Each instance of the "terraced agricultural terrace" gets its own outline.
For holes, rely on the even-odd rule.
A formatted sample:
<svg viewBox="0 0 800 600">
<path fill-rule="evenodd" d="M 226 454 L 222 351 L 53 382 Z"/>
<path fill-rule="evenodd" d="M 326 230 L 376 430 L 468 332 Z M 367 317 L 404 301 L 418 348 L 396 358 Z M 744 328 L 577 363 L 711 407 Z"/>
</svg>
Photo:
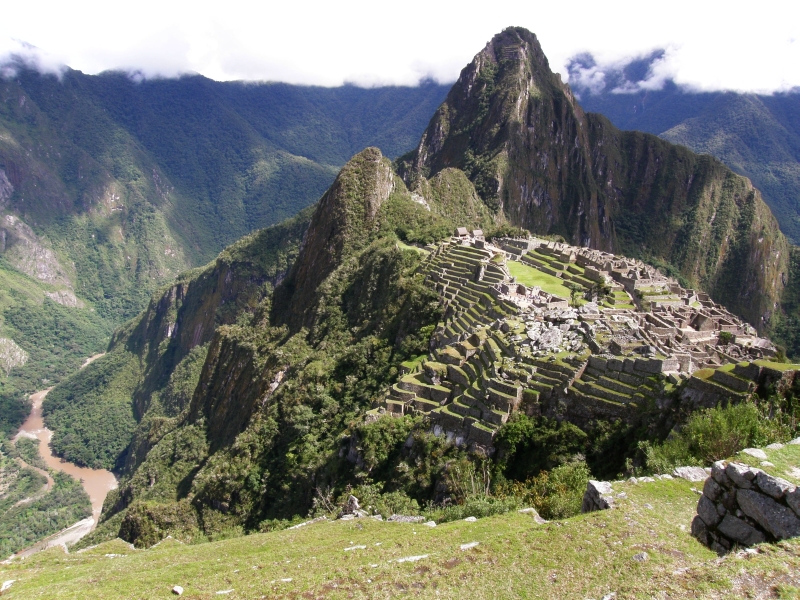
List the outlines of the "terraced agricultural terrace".
<svg viewBox="0 0 800 600">
<path fill-rule="evenodd" d="M 460 445 L 491 448 L 496 431 L 515 411 L 564 417 L 579 424 L 596 419 L 631 419 L 639 408 L 661 404 L 676 397 L 695 408 L 740 399 L 766 379 L 773 383 L 786 375 L 769 360 L 776 348 L 749 325 L 697 290 L 686 289 L 654 268 L 639 261 L 595 250 L 534 238 L 485 240 L 481 231 L 459 228 L 449 241 L 424 248 L 429 253 L 419 272 L 438 293 L 446 311 L 431 339 L 429 354 L 404 364 L 403 374 L 371 415 L 425 413 L 430 417 L 435 432 L 446 435 Z"/>
</svg>

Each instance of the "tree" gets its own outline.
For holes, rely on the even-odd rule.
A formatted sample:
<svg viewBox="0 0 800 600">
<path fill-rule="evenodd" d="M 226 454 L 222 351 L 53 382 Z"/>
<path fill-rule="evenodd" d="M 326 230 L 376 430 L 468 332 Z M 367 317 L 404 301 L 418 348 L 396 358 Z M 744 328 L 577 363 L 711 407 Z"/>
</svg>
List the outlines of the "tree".
<svg viewBox="0 0 800 600">
<path fill-rule="evenodd" d="M 579 304 L 579 298 L 583 288 L 579 285 L 572 283 L 569 282 L 565 283 L 565 287 L 570 290 L 570 305 L 576 308 Z"/>
</svg>

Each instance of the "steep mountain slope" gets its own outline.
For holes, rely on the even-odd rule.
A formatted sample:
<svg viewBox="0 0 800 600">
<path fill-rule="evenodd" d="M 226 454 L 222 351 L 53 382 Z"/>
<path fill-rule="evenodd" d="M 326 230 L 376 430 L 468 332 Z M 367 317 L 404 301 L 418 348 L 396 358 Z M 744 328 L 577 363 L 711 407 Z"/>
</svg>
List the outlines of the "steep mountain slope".
<svg viewBox="0 0 800 600">
<path fill-rule="evenodd" d="M 751 179 L 777 218 L 783 232 L 795 243 L 800 239 L 800 109 L 800 93 L 794 92 L 769 95 L 741 94 L 733 92 L 695 92 L 681 88 L 670 81 L 665 82 L 662 88 L 637 90 L 639 84 L 652 75 L 653 61 L 658 58 L 659 54 L 616 68 L 602 70 L 602 85 L 589 86 L 584 73 L 598 68 L 591 57 L 578 57 L 570 67 L 570 81 L 585 110 L 605 114 L 619 129 L 644 131 L 686 146 L 695 152 L 712 154 L 738 173 Z"/>
<path fill-rule="evenodd" d="M 59 78 L 19 67 L 15 76 L 0 80 L 0 272 L 4 284 L 0 293 L 0 338 L 9 349 L 5 379 L 0 379 L 0 429 L 10 432 L 21 422 L 27 394 L 55 382 L 78 367 L 87 356 L 102 351 L 112 329 L 144 308 L 152 292 L 186 269 L 212 259 L 221 248 L 257 228 L 283 221 L 320 197 L 340 167 L 357 150 L 369 143 L 380 142 L 393 157 L 412 146 L 428 117 L 445 93 L 444 87 L 428 84 L 415 88 L 318 88 L 273 84 L 218 83 L 198 76 L 173 80 L 137 81 L 116 72 L 91 77 L 69 69 Z"/>
<path fill-rule="evenodd" d="M 489 228 L 493 219 L 463 174 L 445 172 L 427 184 L 427 207 L 413 199 L 380 151 L 372 147 L 356 155 L 343 169 L 310 218 L 308 213 L 287 224 L 273 227 L 240 242 L 206 269 L 191 274 L 155 298 L 144 315 L 116 334 L 109 354 L 52 391 L 45 406 L 48 424 L 57 431 L 52 445 L 73 460 L 118 467 L 123 476 L 119 490 L 111 494 L 98 536 L 121 533 L 131 539 L 151 539 L 168 519 L 181 531 L 218 531 L 227 527 L 255 527 L 265 518 L 284 517 L 310 506 L 318 488 L 353 480 L 352 468 L 340 457 L 342 431 L 376 402 L 402 362 L 423 353 L 441 310 L 436 296 L 414 273 L 424 254 L 397 241 L 442 239 L 452 232 L 452 221 L 440 215 L 452 207 L 465 224 Z M 262 285 L 266 272 L 277 289 Z M 133 397 L 133 419 L 124 411 Z M 110 444 L 108 431 L 115 431 L 118 437 Z M 434 480 L 417 484 L 429 490 Z"/>
<path fill-rule="evenodd" d="M 713 158 L 696 154 L 647 134 L 618 131 L 604 116 L 584 113 L 568 86 L 552 73 L 535 36 L 526 30 L 510 28 L 495 37 L 463 72 L 425 131 L 417 149 L 401 159 L 401 173 L 412 188 L 416 179 L 450 166 L 465 170 L 486 202 L 503 213 L 510 222 L 541 233 L 558 234 L 577 244 L 670 263 L 689 284 L 697 285 L 763 331 L 769 327 L 789 274 L 789 245 L 756 188 Z"/>
<path fill-rule="evenodd" d="M 672 353 L 664 340 L 649 345 L 632 333 L 646 326 L 614 305 L 603 334 L 583 343 L 579 328 L 592 338 L 593 324 L 542 312 L 511 320 L 519 305 L 502 295 L 524 294 L 501 267 L 509 250 L 462 249 L 460 242 L 421 246 L 451 238 L 455 225 L 521 235 L 518 224 L 604 249 L 620 249 L 660 261 L 687 280 L 707 285 L 736 311 L 766 328 L 784 285 L 796 285 L 788 272 L 789 246 L 755 188 L 720 163 L 646 134 L 618 132 L 604 117 L 585 115 L 568 89 L 552 74 L 533 34 L 513 27 L 496 36 L 465 70 L 424 133 L 418 149 L 393 164 L 373 147 L 350 159 L 311 214 L 239 242 L 232 256 L 191 274 L 154 299 L 145 314 L 117 333 L 110 354 L 52 391 L 45 407 L 57 450 L 90 464 L 115 465 L 122 475 L 120 488 L 109 495 L 96 540 L 117 535 L 146 546 L 171 533 L 191 539 L 278 526 L 271 521 L 306 513 L 357 486 L 401 511 L 451 495 L 454 472 L 471 464 L 456 435 L 436 436 L 425 414 L 436 399 L 414 395 L 437 392 L 441 418 L 476 424 L 475 409 L 501 426 L 524 395 L 527 409 L 504 433 L 487 429 L 530 466 L 529 475 L 559 465 L 574 469 L 569 457 L 593 455 L 595 466 L 616 475 L 637 450 L 637 441 L 668 432 L 677 421 L 661 413 L 676 397 L 678 358 L 626 359 L 627 371 L 609 380 L 603 358 L 583 380 L 584 397 L 568 391 L 588 367 L 588 354 L 613 342 L 630 353 Z M 564 274 L 590 288 L 588 263 L 579 266 L 552 243 L 535 263 L 562 275 L 543 279 L 563 289 Z M 399 419 L 365 419 L 403 372 L 418 380 L 393 391 L 414 402 L 415 413 Z M 636 288 L 656 302 L 672 301 L 709 310 L 705 323 L 725 317 L 710 299 L 693 291 L 668 299 L 675 281 L 658 290 Z M 596 263 L 626 279 L 629 268 L 651 280 L 645 265 L 596 253 Z M 632 415 L 631 420 L 599 417 L 589 409 L 578 424 L 566 420 L 568 399 L 606 408 L 606 415 Z M 531 343 L 544 326 L 550 339 L 567 339 L 572 350 L 532 356 Z M 683 359 L 716 362 L 722 334 L 711 333 L 714 343 L 684 352 Z M 746 338 L 753 331 L 731 319 L 726 325 Z M 691 342 L 708 333 L 694 329 L 678 333 Z M 445 404 L 460 396 L 474 404 L 459 404 L 452 415 Z M 696 378 L 693 385 L 719 392 L 719 385 Z M 120 432 L 113 445 L 103 444 L 106 430 Z M 607 371 L 622 371 L 624 361 L 611 359 Z M 660 320 L 657 335 L 669 336 L 672 327 Z M 466 359 L 482 362 L 479 369 L 466 367 Z M 624 305 L 639 303 L 623 291 Z"/>
</svg>

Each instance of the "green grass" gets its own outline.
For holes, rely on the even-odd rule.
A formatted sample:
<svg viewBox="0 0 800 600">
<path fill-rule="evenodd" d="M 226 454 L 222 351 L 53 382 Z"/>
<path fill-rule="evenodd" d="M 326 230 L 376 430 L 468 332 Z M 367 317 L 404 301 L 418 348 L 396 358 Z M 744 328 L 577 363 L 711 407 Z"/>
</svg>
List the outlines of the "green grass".
<svg viewBox="0 0 800 600">
<path fill-rule="evenodd" d="M 401 241 L 397 241 L 397 247 L 403 250 L 408 250 L 415 251 L 423 255 L 427 256 L 429 253 L 429 251 L 419 247 L 412 245 L 407 244 Z"/>
<path fill-rule="evenodd" d="M 743 463 L 760 468 L 770 474 L 787 480 L 797 485 L 800 485 L 800 471 L 792 470 L 800 468 L 800 445 L 786 445 L 781 449 L 777 450 L 763 449 L 767 456 L 767 461 L 773 463 L 775 467 L 761 466 L 761 460 L 741 452 L 731 459 Z"/>
<path fill-rule="evenodd" d="M 767 360 L 760 360 L 752 361 L 759 366 L 781 371 L 796 370 L 800 370 L 800 364 L 784 363 L 775 362 Z"/>
<path fill-rule="evenodd" d="M 564 285 L 562 280 L 517 261 L 508 261 L 507 266 L 511 275 L 515 277 L 517 282 L 530 287 L 537 286 L 546 292 L 560 297 L 569 300 L 570 296 L 570 290 Z"/>
<path fill-rule="evenodd" d="M 58 548 L 0 567 L 1 580 L 16 580 L 11 589 L 13 597 L 96 598 L 168 598 L 173 585 L 183 585 L 186 597 L 209 598 L 219 591 L 232 590 L 226 598 L 290 597 L 367 598 L 411 595 L 426 598 L 598 598 L 615 591 L 618 598 L 651 598 L 657 590 L 673 598 L 741 597 L 777 585 L 788 591 L 799 584 L 800 539 L 759 547 L 759 554 L 743 557 L 732 554 L 721 560 L 689 535 L 689 525 L 696 511 L 698 484 L 676 480 L 642 484 L 615 484 L 615 492 L 626 492 L 627 498 L 617 500 L 617 508 L 538 526 L 529 516 L 514 512 L 470 522 L 456 521 L 430 528 L 420 525 L 383 523 L 369 519 L 317 523 L 301 528 L 188 546 L 169 540 L 150 550 L 134 550 L 117 539 L 81 553 L 65 554 Z M 641 563 L 632 558 L 643 551 L 649 558 Z M 425 557 L 415 561 L 397 562 L 404 557 Z M 461 545 L 475 543 L 474 547 L 461 551 Z"/>
</svg>

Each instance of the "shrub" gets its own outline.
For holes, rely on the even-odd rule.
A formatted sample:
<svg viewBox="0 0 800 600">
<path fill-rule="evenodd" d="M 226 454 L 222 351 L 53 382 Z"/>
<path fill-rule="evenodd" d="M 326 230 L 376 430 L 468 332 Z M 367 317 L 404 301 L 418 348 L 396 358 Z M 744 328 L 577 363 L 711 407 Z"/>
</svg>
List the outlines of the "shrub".
<svg viewBox="0 0 800 600">
<path fill-rule="evenodd" d="M 454 504 L 438 507 L 429 504 L 424 514 L 426 518 L 439 523 L 461 520 L 468 517 L 482 518 L 498 514 L 502 514 L 519 508 L 521 504 L 519 499 L 513 496 L 503 497 L 502 498 L 485 496 L 468 498 L 463 504 Z"/>
<path fill-rule="evenodd" d="M 524 482 L 514 482 L 506 484 L 501 492 L 506 498 L 514 498 L 518 503 L 533 506 L 544 519 L 561 519 L 570 517 L 580 513 L 583 496 L 587 485 L 590 473 L 585 461 L 574 461 L 557 467 L 549 471 L 544 471 Z"/>
<path fill-rule="evenodd" d="M 680 432 L 661 444 L 652 445 L 648 442 L 641 442 L 640 449 L 644 452 L 648 469 L 654 472 L 669 472 L 676 466 L 709 464 L 715 461 L 730 457 L 743 448 L 750 446 L 762 446 L 778 440 L 786 435 L 785 428 L 779 420 L 771 419 L 760 411 L 758 406 L 750 401 L 738 404 L 708 409 L 694 413 L 688 420 Z"/>
<path fill-rule="evenodd" d="M 498 469 L 506 478 L 521 481 L 529 479 L 543 470 L 550 469 L 569 462 L 577 455 L 585 453 L 588 445 L 588 435 L 576 426 L 565 421 L 558 421 L 545 418 L 531 418 L 517 412 L 498 432 L 495 444 L 498 449 L 499 458 L 497 462 Z"/>
</svg>

